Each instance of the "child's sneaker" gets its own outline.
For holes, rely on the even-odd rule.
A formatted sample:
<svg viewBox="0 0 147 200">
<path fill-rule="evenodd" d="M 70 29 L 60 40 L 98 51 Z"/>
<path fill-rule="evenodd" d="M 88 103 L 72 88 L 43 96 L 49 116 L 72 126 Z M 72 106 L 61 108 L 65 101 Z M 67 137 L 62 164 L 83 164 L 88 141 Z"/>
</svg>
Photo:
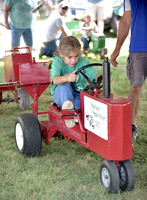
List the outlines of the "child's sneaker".
<svg viewBox="0 0 147 200">
<path fill-rule="evenodd" d="M 74 105 L 73 104 L 70 100 L 67 100 L 63 103 L 62 108 L 63 109 L 74 109 Z M 64 121 L 66 122 L 65 123 L 68 128 L 71 128 L 75 126 L 75 119 L 68 119 Z"/>
</svg>

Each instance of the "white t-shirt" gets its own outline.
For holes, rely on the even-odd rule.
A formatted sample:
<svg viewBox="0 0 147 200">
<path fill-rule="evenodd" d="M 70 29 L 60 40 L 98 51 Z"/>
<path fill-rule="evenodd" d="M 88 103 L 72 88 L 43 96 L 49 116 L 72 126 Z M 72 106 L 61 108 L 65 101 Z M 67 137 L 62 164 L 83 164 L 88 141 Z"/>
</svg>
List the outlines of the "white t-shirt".
<svg viewBox="0 0 147 200">
<path fill-rule="evenodd" d="M 44 33 L 43 42 L 49 42 L 53 40 L 58 39 L 61 35 L 62 32 L 59 29 L 59 27 L 63 26 L 63 17 L 58 13 L 60 12 L 56 11 L 52 13 L 46 20 L 44 26 Z"/>
</svg>

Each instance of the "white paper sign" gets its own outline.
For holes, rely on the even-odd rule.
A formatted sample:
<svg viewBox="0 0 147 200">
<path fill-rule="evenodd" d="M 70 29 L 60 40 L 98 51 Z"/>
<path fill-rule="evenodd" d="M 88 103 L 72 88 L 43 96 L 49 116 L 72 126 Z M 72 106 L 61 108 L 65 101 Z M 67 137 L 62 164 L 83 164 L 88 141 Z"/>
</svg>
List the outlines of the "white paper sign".
<svg viewBox="0 0 147 200">
<path fill-rule="evenodd" d="M 108 140 L 108 114 L 107 105 L 90 98 L 86 96 L 84 96 L 84 114 L 85 112 L 84 121 L 84 125 L 86 129 L 92 132 L 102 138 L 106 140 Z"/>
</svg>

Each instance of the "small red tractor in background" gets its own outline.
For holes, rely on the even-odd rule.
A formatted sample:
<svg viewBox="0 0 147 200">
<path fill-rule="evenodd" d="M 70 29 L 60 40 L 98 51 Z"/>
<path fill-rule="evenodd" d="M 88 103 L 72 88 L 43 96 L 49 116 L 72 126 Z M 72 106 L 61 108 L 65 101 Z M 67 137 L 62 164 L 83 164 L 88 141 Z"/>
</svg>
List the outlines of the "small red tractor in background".
<svg viewBox="0 0 147 200">
<path fill-rule="evenodd" d="M 46 63 L 41 62 L 37 63 L 34 58 L 32 60 L 32 56 L 30 51 L 28 47 L 25 47 L 21 48 L 16 48 L 13 50 L 9 50 L 5 52 L 4 63 L 4 68 L 5 80 L 2 84 L 0 81 L 0 104 L 3 102 L 9 102 L 7 103 L 14 101 L 19 103 L 20 107 L 24 109 L 24 110 L 29 108 L 30 106 L 30 95 L 34 100 L 34 104 L 37 104 L 38 100 L 39 97 L 48 86 L 50 84 L 49 77 L 48 69 L 46 67 Z M 3 92 L 6 92 L 4 91 L 9 91 L 13 93 L 14 97 L 14 99 L 10 98 L 9 94 L 6 98 L 3 98 Z M 32 108 L 33 113 L 37 114 L 36 107 L 38 107 L 38 105 L 34 105 Z M 41 81 L 40 79 L 41 76 Z"/>
<path fill-rule="evenodd" d="M 38 112 L 38 99 L 45 89 L 49 86 L 50 82 L 49 70 L 44 63 L 36 63 L 34 59 L 32 59 L 30 52 L 25 54 L 20 54 L 18 48 L 18 52 L 13 52 L 10 57 L 12 65 L 6 65 L 5 73 L 7 78 L 6 86 L 0 87 L 5 89 L 10 87 L 10 90 L 14 90 L 18 87 L 20 87 L 32 97 L 34 101 L 32 105 L 32 113 L 24 113 L 17 116 L 15 123 L 15 139 L 18 152 L 27 157 L 33 157 L 40 154 L 42 146 L 42 137 L 48 145 L 49 144 L 49 140 L 56 135 L 66 139 L 67 141 L 74 140 L 84 147 L 91 150 L 105 159 L 101 164 L 100 169 L 100 176 L 102 185 L 107 189 L 109 193 L 116 193 L 120 190 L 125 191 L 132 191 L 135 185 L 135 175 L 133 166 L 130 159 L 133 157 L 132 148 L 131 120 L 130 107 L 130 101 L 127 99 L 110 93 L 110 64 L 107 57 L 104 58 L 103 64 L 99 63 L 91 64 L 81 67 L 76 73 L 81 73 L 89 83 L 87 90 L 80 92 L 81 109 L 77 110 L 73 109 L 63 110 L 54 103 L 49 104 L 49 109 L 45 112 Z M 83 71 L 86 67 L 97 66 L 103 66 L 103 91 L 101 88 L 101 79 L 94 83 L 90 80 Z M 76 122 L 74 128 L 68 128 L 65 123 L 65 119 L 72 119 L 75 118 Z M 41 114 L 47 114 L 47 119 L 44 121 L 39 121 L 38 116 Z"/>
</svg>

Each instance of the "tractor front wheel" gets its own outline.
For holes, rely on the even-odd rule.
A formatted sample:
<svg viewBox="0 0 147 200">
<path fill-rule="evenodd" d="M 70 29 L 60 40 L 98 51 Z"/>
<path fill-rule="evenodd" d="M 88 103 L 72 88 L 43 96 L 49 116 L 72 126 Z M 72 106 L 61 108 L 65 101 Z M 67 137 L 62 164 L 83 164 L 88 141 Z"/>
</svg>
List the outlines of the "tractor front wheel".
<svg viewBox="0 0 147 200">
<path fill-rule="evenodd" d="M 30 113 L 24 113 L 22 114 L 17 116 L 15 124 L 15 139 L 17 148 L 19 152 L 20 153 L 24 155 L 29 157 L 33 157 L 39 155 L 41 151 L 42 143 L 42 139 L 40 127 L 37 117 L 34 114 Z"/>
<path fill-rule="evenodd" d="M 120 189 L 123 191 L 130 191 L 134 189 L 135 183 L 135 174 L 133 166 L 130 160 L 127 160 L 120 162 L 119 170 L 120 180 Z"/>
<path fill-rule="evenodd" d="M 116 165 L 115 162 L 111 161 L 103 160 L 105 161 L 102 161 L 100 168 L 100 176 L 102 185 L 107 189 L 108 193 L 118 193 L 120 182 L 118 170 Z"/>
</svg>

